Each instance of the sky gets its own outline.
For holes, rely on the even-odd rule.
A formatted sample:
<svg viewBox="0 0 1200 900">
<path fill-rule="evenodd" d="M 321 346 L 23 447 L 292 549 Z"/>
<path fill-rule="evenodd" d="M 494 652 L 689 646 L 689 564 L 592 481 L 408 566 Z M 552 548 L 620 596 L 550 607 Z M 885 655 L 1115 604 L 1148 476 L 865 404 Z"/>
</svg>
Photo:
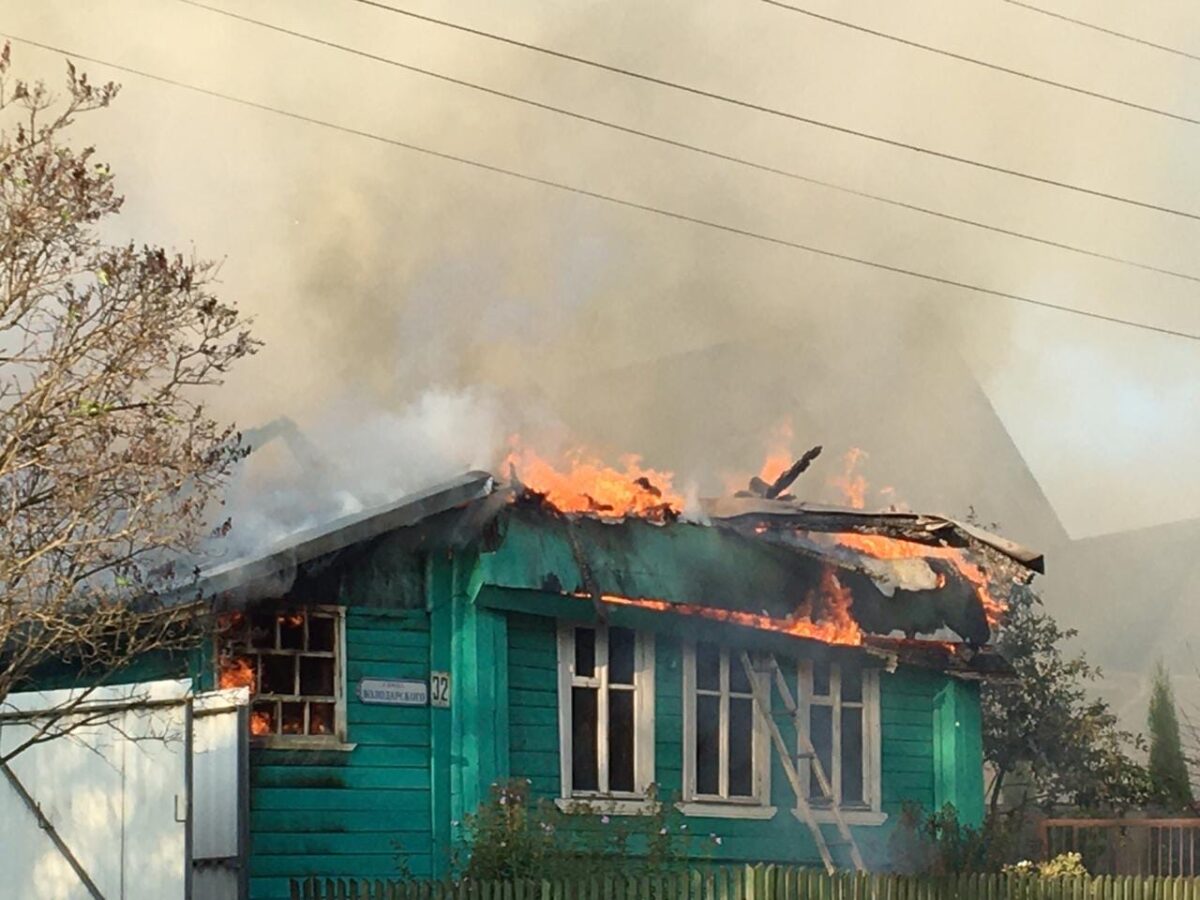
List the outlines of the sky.
<svg viewBox="0 0 1200 900">
<path fill-rule="evenodd" d="M 115 106 L 75 126 L 113 167 L 128 201 L 110 236 L 157 243 L 221 261 L 220 292 L 251 314 L 265 349 L 236 372 L 211 409 L 247 427 L 290 416 L 337 461 L 339 483 L 371 481 L 381 495 L 469 465 L 487 465 L 512 430 L 615 454 L 634 451 L 712 487 L 724 476 L 696 450 L 721 447 L 723 466 L 755 471 L 772 429 L 789 414 L 760 395 L 785 386 L 821 409 L 822 434 L 799 436 L 841 454 L 862 431 L 859 419 L 903 409 L 904 439 L 924 453 L 905 460 L 876 445 L 874 479 L 912 497 L 961 507 L 987 490 L 990 473 L 981 465 L 953 498 L 933 490 L 952 457 L 979 437 L 931 422 L 921 405 L 940 402 L 937 359 L 957 358 L 978 381 L 1068 536 L 1086 538 L 1200 517 L 1200 343 L 922 281 L 550 188 L 81 62 L 94 79 L 113 78 L 125 86 Z M 1200 284 L 942 220 L 591 125 L 231 19 L 177 0 L 0 0 L 0 31 L 397 141 L 805 245 L 1119 318 L 1200 334 Z M 994 165 L 1200 214 L 1200 127 L 923 52 L 752 0 L 568 3 L 394 0 L 394 5 L 709 91 Z M 1033 183 L 572 63 L 345 0 L 204 0 L 214 6 L 322 39 L 781 170 L 1199 277 L 1200 221 Z M 1200 63 L 1059 22 L 999 0 L 843 3 L 814 0 L 796 5 L 962 54 L 1200 119 Z M 1186 0 L 1132 6 L 1112 0 L 1054 0 L 1054 10 L 1200 53 L 1200 19 Z M 60 82 L 63 54 L 14 43 L 16 73 Z M 673 360 L 692 360 L 687 388 L 713 404 L 688 406 L 660 389 Z M 1020 539 L 1026 524 L 999 498 L 977 511 Z M 778 372 L 779 385 L 728 389 L 748 370 Z M 359 489 L 329 500 L 346 508 L 365 501 Z M 275 501 L 258 492 L 253 509 L 268 519 Z M 287 455 L 274 449 L 262 458 L 284 468 Z"/>
</svg>

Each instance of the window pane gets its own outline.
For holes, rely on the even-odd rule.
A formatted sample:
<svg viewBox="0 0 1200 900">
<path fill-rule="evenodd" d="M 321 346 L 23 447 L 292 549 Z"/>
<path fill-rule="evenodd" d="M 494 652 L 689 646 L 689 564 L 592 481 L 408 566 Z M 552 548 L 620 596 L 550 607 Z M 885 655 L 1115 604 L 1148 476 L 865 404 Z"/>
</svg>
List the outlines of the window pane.
<svg viewBox="0 0 1200 900">
<path fill-rule="evenodd" d="M 278 616 L 280 639 L 280 648 L 287 649 L 300 650 L 304 648 L 304 615 L 300 613 L 283 613 Z"/>
<path fill-rule="evenodd" d="M 277 733 L 276 702 L 267 702 L 254 703 L 251 714 L 251 733 L 257 736 Z"/>
<path fill-rule="evenodd" d="M 295 667 L 296 657 L 268 654 L 261 657 L 261 681 L 260 690 L 265 693 L 285 694 L 290 695 L 295 694 Z"/>
<path fill-rule="evenodd" d="M 580 677 L 594 678 L 596 654 L 595 649 L 596 633 L 594 629 L 582 628 L 575 628 L 574 632 L 575 648 L 575 674 Z"/>
<path fill-rule="evenodd" d="M 746 674 L 741 658 L 741 650 L 729 650 L 729 676 L 730 692 L 751 694 L 751 686 Z"/>
<path fill-rule="evenodd" d="M 308 649 L 316 651 L 334 651 L 335 626 L 334 619 L 323 617 L 310 617 L 309 624 L 309 638 Z"/>
<path fill-rule="evenodd" d="M 634 659 L 635 637 L 633 631 L 623 628 L 610 628 L 608 634 L 609 683 L 633 685 L 634 677 Z"/>
<path fill-rule="evenodd" d="M 275 616 L 269 613 L 255 613 L 250 618 L 250 644 L 255 648 L 275 649 Z"/>
<path fill-rule="evenodd" d="M 720 649 L 713 644 L 697 644 L 695 649 L 696 667 L 696 685 L 699 690 L 711 690 L 715 691 L 720 689 Z"/>
<path fill-rule="evenodd" d="M 334 703 L 310 703 L 309 734 L 322 735 L 332 734 L 334 730 Z"/>
<path fill-rule="evenodd" d="M 609 758 L 609 789 L 613 791 L 634 791 L 634 692 L 630 690 L 610 690 L 608 695 L 609 699 L 609 723 L 608 746 Z"/>
<path fill-rule="evenodd" d="M 863 769 L 863 710 L 857 707 L 843 709 L 841 716 L 841 798 L 843 804 L 862 804 L 864 800 Z"/>
<path fill-rule="evenodd" d="M 810 707 L 810 737 L 827 778 L 832 779 L 832 707 L 815 705 Z M 810 776 L 810 797 L 813 804 L 828 805 L 829 800 L 821 788 L 814 766 Z"/>
<path fill-rule="evenodd" d="M 307 695 L 334 696 L 334 659 L 330 657 L 302 657 L 300 663 L 300 694 Z"/>
<path fill-rule="evenodd" d="M 281 719 L 282 725 L 281 730 L 283 734 L 304 734 L 304 703 L 281 703 L 282 715 Z"/>
<path fill-rule="evenodd" d="M 830 692 L 830 663 L 822 661 L 813 661 L 812 666 L 813 677 L 812 680 L 814 696 L 828 696 Z"/>
<path fill-rule="evenodd" d="M 862 680 L 863 675 L 861 665 L 858 661 L 848 663 L 844 662 L 840 664 L 841 682 L 841 702 L 861 702 L 863 697 Z"/>
<path fill-rule="evenodd" d="M 754 793 L 753 750 L 753 699 L 731 699 L 729 705 L 729 796 L 734 797 L 752 797 Z"/>
<path fill-rule="evenodd" d="M 588 687 L 573 687 L 572 693 L 572 785 L 574 790 L 593 791 L 598 790 L 597 737 L 597 689 Z"/>
<path fill-rule="evenodd" d="M 717 795 L 719 791 L 719 742 L 720 720 L 720 697 L 700 695 L 696 699 L 696 789 L 699 794 Z"/>
</svg>

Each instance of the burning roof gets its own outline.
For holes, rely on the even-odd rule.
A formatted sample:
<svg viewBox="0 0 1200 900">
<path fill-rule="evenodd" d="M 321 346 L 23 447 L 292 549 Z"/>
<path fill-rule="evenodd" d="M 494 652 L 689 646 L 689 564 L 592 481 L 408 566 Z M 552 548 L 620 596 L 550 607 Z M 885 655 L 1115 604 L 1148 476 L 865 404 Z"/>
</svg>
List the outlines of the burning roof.
<svg viewBox="0 0 1200 900">
<path fill-rule="evenodd" d="M 1014 586 L 1028 582 L 1041 567 L 1041 556 L 967 524 L 941 517 L 894 511 L 878 512 L 804 504 L 786 494 L 785 476 L 795 477 L 816 454 L 812 451 L 777 478 L 739 496 L 693 504 L 685 516 L 683 499 L 670 488 L 669 474 L 648 469 L 631 457 L 616 471 L 579 457 L 568 474 L 514 454 L 507 482 L 477 471 L 430 490 L 297 536 L 268 556 L 208 573 L 201 582 L 203 592 L 234 608 L 258 597 L 291 595 L 296 581 L 309 582 L 308 592 L 329 594 L 328 575 L 359 549 L 387 539 L 390 558 L 474 543 L 479 547 L 482 585 L 535 592 L 596 604 L 597 614 L 618 606 L 724 623 L 780 636 L 853 646 L 947 670 L 982 671 L 995 660 L 983 650 Z"/>
</svg>

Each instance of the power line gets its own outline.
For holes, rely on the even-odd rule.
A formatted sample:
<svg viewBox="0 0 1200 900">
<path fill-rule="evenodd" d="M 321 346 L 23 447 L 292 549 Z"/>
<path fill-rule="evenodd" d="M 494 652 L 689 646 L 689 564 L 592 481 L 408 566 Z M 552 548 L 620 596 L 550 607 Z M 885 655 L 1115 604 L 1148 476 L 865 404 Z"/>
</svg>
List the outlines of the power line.
<svg viewBox="0 0 1200 900">
<path fill-rule="evenodd" d="M 1200 214 L 1165 206 L 969 158 L 833 123 L 654 76 L 579 56 L 393 6 L 374 0 L 350 0 L 360 4 L 561 59 L 754 111 L 882 144 L 1029 181 L 1133 206 L 1199 221 Z"/>
<path fill-rule="evenodd" d="M 214 90 L 5 32 L 0 32 L 0 36 L 21 43 L 243 106 L 428 156 L 604 202 L 619 207 L 636 210 L 783 247 L 987 296 L 994 297 L 1168 336 L 1200 341 L 1200 333 L 1184 331 L 1076 308 L 1015 293 L 999 290 L 811 245 L 603 193 L 388 137 Z"/>
<path fill-rule="evenodd" d="M 835 191 L 999 234 L 1131 267 L 1193 282 L 1200 283 L 1200 276 L 1152 265 L 952 214 L 775 167 L 560 107 L 424 68 L 217 7 L 195 0 L 179 0 L 188 5 L 312 43 L 497 97 L 669 146 Z"/>
<path fill-rule="evenodd" d="M 1052 79 L 916 41 L 822 14 L 778 0 L 761 0 L 767 4 L 818 20 L 955 60 L 1017 77 L 1077 94 L 1194 125 L 1200 125 L 1199 119 Z"/>
<path fill-rule="evenodd" d="M 1018 0 L 1004 0 L 1002 1 L 1018 7 L 1121 39 L 1189 59 L 1200 61 L 1200 54 L 1196 54 L 1165 45 L 1072 17 L 1051 10 Z"/>
</svg>

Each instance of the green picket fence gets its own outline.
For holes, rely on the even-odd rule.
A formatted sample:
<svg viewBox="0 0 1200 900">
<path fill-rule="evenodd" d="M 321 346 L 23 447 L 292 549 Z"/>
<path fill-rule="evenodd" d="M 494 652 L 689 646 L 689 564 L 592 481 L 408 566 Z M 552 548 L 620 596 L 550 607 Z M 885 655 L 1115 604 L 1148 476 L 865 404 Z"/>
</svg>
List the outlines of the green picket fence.
<svg viewBox="0 0 1200 900">
<path fill-rule="evenodd" d="M 711 868 L 670 875 L 630 878 L 616 875 L 583 879 L 496 881 L 422 882 L 315 878 L 291 881 L 292 900 L 1200 900 L 1200 878 L 1117 876 L 1047 878 L 1023 875 L 914 876 L 842 872 L 831 874 L 818 870 L 786 866 L 758 865 Z"/>
</svg>

